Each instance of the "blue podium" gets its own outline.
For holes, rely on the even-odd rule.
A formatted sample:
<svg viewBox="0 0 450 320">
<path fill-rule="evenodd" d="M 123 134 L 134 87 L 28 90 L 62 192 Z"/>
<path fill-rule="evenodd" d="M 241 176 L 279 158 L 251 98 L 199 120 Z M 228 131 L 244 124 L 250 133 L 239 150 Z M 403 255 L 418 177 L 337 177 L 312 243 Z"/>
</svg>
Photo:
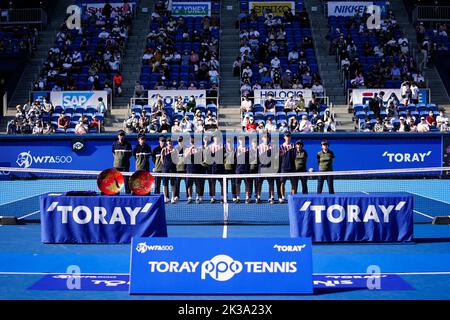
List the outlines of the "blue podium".
<svg viewBox="0 0 450 320">
<path fill-rule="evenodd" d="M 163 195 L 141 196 L 66 196 L 59 194 L 47 194 L 40 197 L 41 237 L 43 243 L 84 243 L 97 244 L 101 243 L 114 244 L 118 243 L 127 244 L 131 242 L 132 237 L 167 237 L 167 228 Z"/>
<path fill-rule="evenodd" d="M 311 237 L 314 242 L 356 242 L 360 241 L 381 242 L 400 242 L 413 240 L 413 197 L 407 193 L 373 193 L 369 194 L 343 193 L 341 194 L 324 194 L 294 195 L 288 197 L 290 229 L 290 237 Z"/>
</svg>

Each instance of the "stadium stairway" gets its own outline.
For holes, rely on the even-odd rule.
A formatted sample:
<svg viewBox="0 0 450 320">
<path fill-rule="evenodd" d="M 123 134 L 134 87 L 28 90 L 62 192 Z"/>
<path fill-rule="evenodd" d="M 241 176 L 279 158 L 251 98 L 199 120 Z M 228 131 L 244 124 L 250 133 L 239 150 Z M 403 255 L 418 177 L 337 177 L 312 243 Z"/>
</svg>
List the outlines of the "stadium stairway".
<svg viewBox="0 0 450 320">
<path fill-rule="evenodd" d="M 73 0 L 61 0 L 56 2 L 56 7 L 49 19 L 55 18 L 47 26 L 45 30 L 40 32 L 36 50 L 33 53 L 19 80 L 12 96 L 8 103 L 8 108 L 15 108 L 16 105 L 20 104 L 24 104 L 29 97 L 30 90 L 32 89 L 34 82 L 38 79 L 40 71 L 46 59 L 49 50 L 54 44 L 54 40 L 59 28 L 64 21 L 66 16 L 66 10 L 69 5 L 73 4 Z"/>
<path fill-rule="evenodd" d="M 113 98 L 113 107 L 117 109 L 127 109 L 130 102 L 130 97 L 134 97 L 134 88 L 136 83 L 139 79 L 142 63 L 142 55 L 143 57 L 146 41 L 146 37 L 148 33 L 150 24 L 151 15 L 154 5 L 154 0 L 140 0 L 140 8 L 138 8 L 129 33 L 129 37 L 126 48 L 124 57 L 122 63 L 121 71 L 123 79 L 121 96 Z M 142 12 L 142 8 L 146 8 L 148 12 Z"/>
<path fill-rule="evenodd" d="M 239 77 L 233 77 L 232 66 L 236 58 L 239 54 L 239 29 L 235 27 L 239 16 L 239 6 L 237 0 L 223 0 L 221 3 L 221 25 L 220 54 L 220 90 L 219 127 L 224 130 L 241 130 L 240 99 L 240 88 Z"/>
<path fill-rule="evenodd" d="M 337 61 L 334 55 L 329 55 L 329 41 L 325 38 L 328 33 L 328 21 L 324 11 L 323 1 L 319 0 L 305 0 L 305 6 L 310 18 L 311 28 L 318 64 L 320 76 L 321 76 L 325 90 L 330 102 L 333 104 L 333 111 L 336 115 L 337 127 L 337 131 L 351 131 L 355 129 L 352 119 L 352 115 L 348 113 L 348 108 L 343 84 L 341 79 Z"/>
<path fill-rule="evenodd" d="M 450 98 L 444 86 L 441 78 L 434 64 L 430 63 L 423 71 L 424 76 L 431 92 L 431 102 L 437 104 L 441 107 L 444 107 L 448 112 L 450 109 Z M 419 63 L 422 59 L 422 54 L 420 53 L 419 46 L 416 35 L 415 27 L 409 22 L 408 17 L 407 10 L 404 5 L 403 1 L 391 1 L 390 4 L 392 10 L 396 17 L 398 24 L 408 39 L 410 41 L 414 56 L 418 57 Z"/>
</svg>

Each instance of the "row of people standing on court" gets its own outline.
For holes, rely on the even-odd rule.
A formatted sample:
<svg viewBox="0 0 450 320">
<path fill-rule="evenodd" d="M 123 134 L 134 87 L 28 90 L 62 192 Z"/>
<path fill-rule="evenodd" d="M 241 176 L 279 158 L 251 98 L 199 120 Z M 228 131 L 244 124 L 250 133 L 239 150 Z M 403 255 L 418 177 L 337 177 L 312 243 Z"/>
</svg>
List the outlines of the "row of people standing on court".
<svg viewBox="0 0 450 320">
<path fill-rule="evenodd" d="M 114 167 L 121 171 L 129 171 L 131 156 L 135 157 L 136 170 L 150 170 L 150 158 L 154 164 L 153 172 L 164 173 L 211 174 L 216 175 L 270 173 L 278 173 L 280 177 L 274 178 L 267 177 L 227 179 L 231 185 L 231 191 L 233 202 L 240 202 L 240 190 L 243 181 L 245 185 L 245 202 L 250 204 L 253 192 L 255 196 L 255 202 L 260 204 L 263 184 L 266 180 L 269 187 L 269 203 L 275 203 L 275 184 L 280 204 L 285 202 L 286 182 L 290 179 L 292 195 L 297 193 L 299 179 L 302 186 L 302 193 L 308 194 L 307 177 L 283 177 L 284 173 L 307 172 L 306 166 L 308 154 L 303 148 L 303 142 L 299 140 L 294 145 L 289 132 L 285 133 L 283 142 L 276 152 L 270 143 L 268 136 L 263 136 L 259 145 L 256 139 L 251 140 L 250 146 L 245 146 L 245 137 L 239 137 L 237 146 L 230 140 L 223 146 L 218 135 L 214 136 L 212 141 L 205 139 L 202 146 L 198 146 L 192 135 L 187 146 L 180 135 L 178 143 L 175 147 L 172 140 L 163 136 L 159 137 L 159 145 L 153 149 L 145 142 L 145 134 L 138 135 L 138 143 L 133 150 L 131 144 L 125 140 L 125 133 L 121 130 L 118 134 L 118 139 L 113 145 Z M 222 198 L 224 194 L 222 179 L 216 177 L 206 178 L 185 178 L 155 177 L 155 193 L 160 194 L 162 183 L 165 202 L 169 202 L 169 185 L 171 189 L 171 202 L 176 203 L 180 196 L 180 182 L 184 179 L 189 203 L 193 202 L 194 186 L 196 195 L 196 202 L 200 204 L 203 200 L 205 183 L 208 179 L 210 196 L 212 203 L 216 202 L 216 187 L 218 181 L 220 186 Z M 321 143 L 322 150 L 317 153 L 317 159 L 320 171 L 333 171 L 334 154 L 329 148 L 328 142 L 324 140 Z M 333 175 L 318 176 L 318 185 L 317 192 L 322 193 L 324 182 L 327 181 L 329 192 L 334 194 Z M 223 161 L 214 161 L 216 153 L 223 153 Z M 273 161 L 277 162 L 276 171 L 273 171 Z M 126 192 L 129 193 L 128 182 L 126 178 Z M 261 161 L 268 158 L 272 161 Z"/>
</svg>

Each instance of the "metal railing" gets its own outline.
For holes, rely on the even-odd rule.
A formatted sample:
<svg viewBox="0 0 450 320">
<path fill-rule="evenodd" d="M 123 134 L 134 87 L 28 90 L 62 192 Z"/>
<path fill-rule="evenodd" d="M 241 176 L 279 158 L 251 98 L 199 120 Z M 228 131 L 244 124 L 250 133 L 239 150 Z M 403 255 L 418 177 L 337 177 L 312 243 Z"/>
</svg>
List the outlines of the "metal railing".
<svg viewBox="0 0 450 320">
<path fill-rule="evenodd" d="M 450 21 L 450 6 L 442 6 L 416 6 L 413 11 L 413 22 L 420 21 Z"/>
<path fill-rule="evenodd" d="M 26 8 L 24 9 L 1 9 L 0 12 L 0 24 L 47 24 L 48 20 L 47 17 L 47 13 L 41 8 Z"/>
</svg>

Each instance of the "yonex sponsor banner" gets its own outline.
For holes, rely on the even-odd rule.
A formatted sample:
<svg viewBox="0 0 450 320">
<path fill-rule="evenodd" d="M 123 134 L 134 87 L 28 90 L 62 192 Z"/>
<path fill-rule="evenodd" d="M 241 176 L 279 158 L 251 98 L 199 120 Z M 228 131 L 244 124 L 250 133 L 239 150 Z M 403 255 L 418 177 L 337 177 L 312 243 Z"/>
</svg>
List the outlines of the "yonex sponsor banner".
<svg viewBox="0 0 450 320">
<path fill-rule="evenodd" d="M 172 2 L 172 15 L 175 16 L 210 16 L 211 14 L 211 2 L 174 2 L 176 1 Z"/>
<path fill-rule="evenodd" d="M 306 238 L 236 238 L 230 239 L 214 238 L 206 240 L 199 238 L 133 238 L 131 249 L 131 275 L 130 294 L 309 294 L 313 293 L 311 240 Z"/>
<path fill-rule="evenodd" d="M 402 101 L 401 89 L 391 89 L 385 88 L 387 89 L 352 89 L 351 94 L 353 106 L 355 104 L 367 104 L 371 98 L 373 98 L 375 93 L 379 94 L 382 90 L 384 93 L 384 103 L 386 103 L 392 98 L 398 102 Z M 429 95 L 428 90 L 424 89 L 419 89 L 419 103 L 423 103 L 425 104 L 429 102 Z"/>
<path fill-rule="evenodd" d="M 190 96 L 194 96 L 196 101 L 197 105 L 202 104 L 206 107 L 206 90 L 148 90 L 149 104 L 152 106 L 156 99 L 158 94 L 162 97 L 165 107 L 172 107 L 175 101 L 177 96 L 182 96 L 185 103 L 187 102 Z"/>
<path fill-rule="evenodd" d="M 60 290 L 83 291 L 129 291 L 129 284 L 130 282 L 128 274 L 50 274 L 44 276 L 27 289 L 30 290 Z M 331 291 L 335 292 L 340 290 L 359 289 L 368 289 L 372 283 L 379 283 L 377 290 L 414 290 L 414 288 L 405 281 L 402 277 L 392 274 L 322 274 L 320 275 L 313 275 L 313 285 L 315 293 Z M 78 281 L 79 286 L 73 286 Z"/>
<path fill-rule="evenodd" d="M 130 243 L 132 237 L 167 237 L 167 230 L 164 204 L 162 195 L 141 197 L 137 196 L 96 196 L 88 197 L 66 196 L 51 194 L 40 196 L 41 238 L 43 243 Z"/>
<path fill-rule="evenodd" d="M 311 237 L 314 242 L 359 241 L 388 242 L 413 241 L 413 196 L 406 193 L 372 193 L 368 194 L 360 193 L 356 194 L 348 193 L 332 195 L 327 194 L 313 195 L 290 195 L 288 199 L 289 209 L 290 231 L 291 237 Z"/>
<path fill-rule="evenodd" d="M 294 97 L 295 101 L 301 94 L 305 100 L 306 105 L 311 99 L 312 95 L 312 89 L 258 89 L 254 91 L 254 104 L 263 104 L 266 99 L 268 98 L 269 94 L 273 94 L 273 99 L 278 100 L 286 100 L 291 93 Z"/>
<path fill-rule="evenodd" d="M 265 2 L 259 1 L 249 1 L 249 14 L 253 9 L 258 16 L 264 16 L 266 10 L 270 10 L 275 16 L 283 16 L 285 11 L 290 10 L 295 15 L 295 1 L 274 1 L 270 2 L 264 1 Z"/>
<path fill-rule="evenodd" d="M 355 2 L 351 1 L 328 1 L 328 16 L 353 16 L 357 14 L 362 15 L 366 10 L 368 6 L 373 5 L 373 2 L 367 2 L 359 1 Z"/>
<path fill-rule="evenodd" d="M 87 11 L 94 14 L 101 13 L 105 5 L 105 3 L 86 3 L 88 4 L 84 4 L 81 6 L 85 6 Z M 116 3 L 110 3 L 110 4 L 112 8 L 112 12 L 120 12 L 124 4 L 125 3 L 118 2 L 114 2 Z M 131 2 L 127 3 L 129 4 L 131 11 L 133 11 L 136 4 L 136 2 Z"/>
<path fill-rule="evenodd" d="M 63 107 L 75 107 L 79 106 L 83 107 L 90 106 L 96 106 L 98 103 L 98 98 L 102 98 L 105 105 L 108 110 L 108 106 L 107 91 L 52 91 L 50 94 L 51 103 L 55 106 L 59 105 Z"/>
</svg>

